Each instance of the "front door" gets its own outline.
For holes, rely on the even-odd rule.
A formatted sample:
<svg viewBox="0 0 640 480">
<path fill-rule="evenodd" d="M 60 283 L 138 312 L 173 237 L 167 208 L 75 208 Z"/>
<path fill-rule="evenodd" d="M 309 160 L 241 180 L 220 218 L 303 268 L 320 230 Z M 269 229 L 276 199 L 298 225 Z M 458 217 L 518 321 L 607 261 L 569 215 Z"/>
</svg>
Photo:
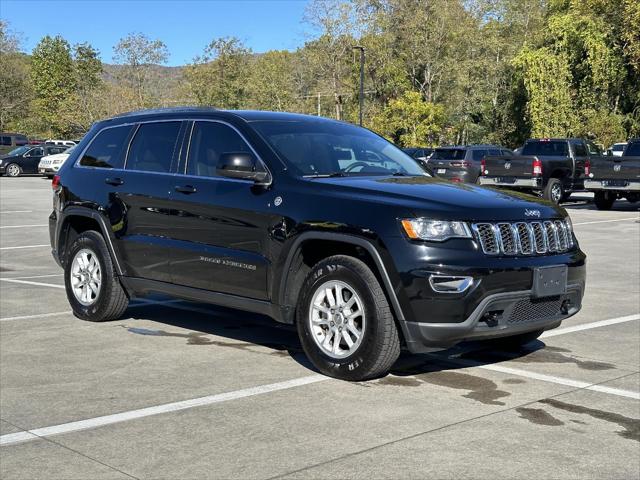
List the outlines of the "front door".
<svg viewBox="0 0 640 480">
<path fill-rule="evenodd" d="M 172 196 L 173 200 L 171 266 L 173 283 L 207 290 L 259 299 L 267 299 L 267 281 L 270 262 L 265 253 L 271 224 L 278 221 L 269 212 L 267 193 L 264 188 L 255 186 L 251 181 L 226 178 L 217 175 L 216 168 L 221 153 L 240 152 L 253 152 L 244 139 L 231 125 L 215 121 L 195 121 L 192 128 L 186 165 L 180 169 L 185 175 L 176 175 Z"/>
<path fill-rule="evenodd" d="M 23 173 L 37 173 L 38 163 L 39 165 L 40 160 L 44 155 L 44 148 L 40 146 L 31 149 L 24 155 L 24 159 L 21 163 Z"/>
</svg>

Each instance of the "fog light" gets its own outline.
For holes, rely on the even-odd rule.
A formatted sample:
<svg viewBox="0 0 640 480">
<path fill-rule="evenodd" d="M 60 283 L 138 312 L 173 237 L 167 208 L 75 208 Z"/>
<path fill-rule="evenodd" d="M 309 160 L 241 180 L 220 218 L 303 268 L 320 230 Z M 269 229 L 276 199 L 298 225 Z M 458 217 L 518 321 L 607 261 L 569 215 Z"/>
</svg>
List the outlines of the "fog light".
<svg viewBox="0 0 640 480">
<path fill-rule="evenodd" d="M 562 302 L 560 312 L 564 315 L 568 314 L 570 309 L 571 309 L 571 301 L 567 299 Z"/>
<path fill-rule="evenodd" d="M 467 290 L 473 285 L 474 281 L 473 277 L 465 276 L 455 276 L 431 275 L 429 278 L 429 284 L 434 291 L 441 293 L 462 293 Z"/>
</svg>

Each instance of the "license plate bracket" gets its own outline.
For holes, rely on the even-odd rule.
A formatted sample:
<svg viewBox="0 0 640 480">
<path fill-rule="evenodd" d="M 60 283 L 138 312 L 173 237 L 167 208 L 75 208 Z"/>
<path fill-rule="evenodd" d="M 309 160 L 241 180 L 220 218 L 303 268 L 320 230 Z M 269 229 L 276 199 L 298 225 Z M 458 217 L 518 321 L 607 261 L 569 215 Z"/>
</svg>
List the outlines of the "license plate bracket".
<svg viewBox="0 0 640 480">
<path fill-rule="evenodd" d="M 566 294 L 567 284 L 568 267 L 564 265 L 540 267 L 534 269 L 533 276 L 533 284 L 532 293 L 534 298 L 539 298 L 556 296 Z"/>
</svg>

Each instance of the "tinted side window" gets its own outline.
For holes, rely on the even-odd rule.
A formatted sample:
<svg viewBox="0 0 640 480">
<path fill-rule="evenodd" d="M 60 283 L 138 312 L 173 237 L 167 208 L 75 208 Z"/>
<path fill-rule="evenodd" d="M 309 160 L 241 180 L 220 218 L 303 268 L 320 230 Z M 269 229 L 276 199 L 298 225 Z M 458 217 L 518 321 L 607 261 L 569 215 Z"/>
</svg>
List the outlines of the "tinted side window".
<svg viewBox="0 0 640 480">
<path fill-rule="evenodd" d="M 11 137 L 7 136 L 3 136 L 2 138 L 1 136 L 1 140 L 0 144 L 2 145 L 6 145 L 10 146 L 12 144 L 11 139 Z"/>
<path fill-rule="evenodd" d="M 581 143 L 577 143 L 573 145 L 574 149 L 575 156 L 586 156 L 588 155 L 586 147 Z"/>
<path fill-rule="evenodd" d="M 472 159 L 475 161 L 479 161 L 485 156 L 489 153 L 488 152 L 487 150 L 473 150 L 472 153 Z"/>
<path fill-rule="evenodd" d="M 180 121 L 174 122 L 159 122 L 155 123 L 141 124 L 136 133 L 131 145 L 126 162 L 126 169 L 156 172 L 170 172 L 171 168 L 171 164 L 175 149 L 181 125 Z"/>
<path fill-rule="evenodd" d="M 597 156 L 601 155 L 601 153 L 598 147 L 594 144 L 590 142 L 587 142 L 587 148 L 589 152 L 590 155 L 594 155 Z"/>
<path fill-rule="evenodd" d="M 105 168 L 122 168 L 124 161 L 123 153 L 131 130 L 131 126 L 123 126 L 106 129 L 102 131 L 94 138 L 89 147 L 84 153 L 80 163 L 83 166 Z"/>
<path fill-rule="evenodd" d="M 43 150 L 44 149 L 40 147 L 32 149 L 28 152 L 27 156 L 31 157 L 42 156 L 44 155 Z"/>
<path fill-rule="evenodd" d="M 624 156 L 640 156 L 640 142 L 630 142 L 627 146 L 624 152 Z"/>
<path fill-rule="evenodd" d="M 244 152 L 251 152 L 251 149 L 235 130 L 225 124 L 214 122 L 195 122 L 192 133 L 187 166 L 187 174 L 209 177 L 216 176 L 216 169 L 221 153 Z"/>
</svg>

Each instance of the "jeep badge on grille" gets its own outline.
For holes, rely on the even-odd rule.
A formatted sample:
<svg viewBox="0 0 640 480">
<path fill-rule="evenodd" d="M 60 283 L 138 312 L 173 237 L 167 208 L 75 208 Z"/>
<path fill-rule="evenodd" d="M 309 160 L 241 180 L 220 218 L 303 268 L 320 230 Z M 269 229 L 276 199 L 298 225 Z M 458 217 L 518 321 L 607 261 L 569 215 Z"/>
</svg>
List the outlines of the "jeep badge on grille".
<svg viewBox="0 0 640 480">
<path fill-rule="evenodd" d="M 541 214 L 540 210 L 534 209 L 525 209 L 524 214 L 525 217 L 535 217 L 540 218 Z"/>
</svg>

